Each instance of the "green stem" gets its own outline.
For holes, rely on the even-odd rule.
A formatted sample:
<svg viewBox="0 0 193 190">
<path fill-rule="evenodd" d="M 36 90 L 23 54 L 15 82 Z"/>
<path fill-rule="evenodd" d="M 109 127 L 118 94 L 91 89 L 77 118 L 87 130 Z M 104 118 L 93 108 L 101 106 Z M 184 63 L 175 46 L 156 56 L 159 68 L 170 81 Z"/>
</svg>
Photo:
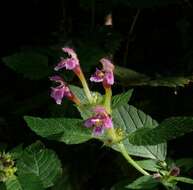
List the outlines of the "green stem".
<svg viewBox="0 0 193 190">
<path fill-rule="evenodd" d="M 150 175 L 150 174 L 138 165 L 130 156 L 127 152 L 124 145 L 122 144 L 124 143 L 119 143 L 118 145 L 122 154 L 130 164 L 134 167 L 140 172 L 144 175 Z"/>
<path fill-rule="evenodd" d="M 142 168 L 131 158 L 126 149 L 123 143 L 119 143 L 117 144 L 121 153 L 129 163 L 141 173 L 144 175 L 150 175 L 149 173 Z M 114 142 L 116 142 L 117 137 L 115 131 L 115 130 L 116 129 L 112 128 L 107 131 L 109 136 L 111 137 Z"/>
<path fill-rule="evenodd" d="M 89 101 L 89 103 L 92 103 L 93 98 L 92 97 L 91 93 L 86 80 L 84 75 L 82 71 L 81 70 L 78 76 L 82 84 L 83 88 L 84 91 Z"/>
<path fill-rule="evenodd" d="M 112 92 L 111 88 L 105 88 L 105 98 L 104 105 L 106 109 L 106 110 L 110 115 L 112 110 L 111 109 L 111 104 Z"/>
</svg>

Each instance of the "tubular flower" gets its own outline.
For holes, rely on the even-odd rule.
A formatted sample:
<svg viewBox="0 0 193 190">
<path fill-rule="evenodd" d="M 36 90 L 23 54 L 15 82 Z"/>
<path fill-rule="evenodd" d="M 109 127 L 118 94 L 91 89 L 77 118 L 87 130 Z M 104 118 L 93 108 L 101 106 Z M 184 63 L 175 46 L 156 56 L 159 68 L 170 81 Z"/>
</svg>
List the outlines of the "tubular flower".
<svg viewBox="0 0 193 190">
<path fill-rule="evenodd" d="M 59 69 L 65 68 L 67 70 L 76 70 L 74 69 L 79 68 L 79 60 L 77 56 L 77 55 L 73 49 L 66 47 L 67 48 L 62 48 L 63 51 L 68 54 L 69 58 L 64 59 L 62 56 L 61 59 L 57 66 L 55 68 L 56 71 L 61 70 Z"/>
<path fill-rule="evenodd" d="M 60 105 L 62 102 L 63 97 L 66 97 L 71 100 L 75 102 L 76 103 L 78 103 L 74 100 L 76 100 L 75 96 L 73 94 L 70 90 L 69 88 L 60 76 L 54 76 L 50 77 L 50 80 L 55 82 L 58 83 L 59 83 L 59 85 L 55 87 L 51 87 L 51 97 L 57 102 L 55 103 Z"/>
<path fill-rule="evenodd" d="M 107 88 L 111 87 L 110 86 L 114 84 L 114 76 L 113 72 L 114 70 L 114 66 L 109 59 L 103 58 L 99 61 L 101 62 L 103 66 L 102 70 L 96 69 L 95 73 L 90 77 L 90 81 L 95 82 L 102 82 L 104 87 Z"/>
<path fill-rule="evenodd" d="M 106 111 L 104 107 L 99 106 L 97 107 L 93 110 L 94 114 L 94 116 L 87 119 L 84 124 L 85 126 L 85 127 L 89 128 L 93 127 L 93 135 L 95 136 L 99 136 L 103 134 L 105 129 L 108 129 L 113 127 L 112 119 L 111 118 Z"/>
</svg>

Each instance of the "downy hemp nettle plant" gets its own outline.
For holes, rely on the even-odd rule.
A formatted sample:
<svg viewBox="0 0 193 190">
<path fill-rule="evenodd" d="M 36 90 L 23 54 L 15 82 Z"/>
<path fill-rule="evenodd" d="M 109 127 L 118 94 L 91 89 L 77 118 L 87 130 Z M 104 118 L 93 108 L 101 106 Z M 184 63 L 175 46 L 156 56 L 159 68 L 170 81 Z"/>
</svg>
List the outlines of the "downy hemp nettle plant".
<svg viewBox="0 0 193 190">
<path fill-rule="evenodd" d="M 180 136 L 193 130 L 193 117 L 173 117 L 165 120 L 159 124 L 148 115 L 134 107 L 127 104 L 132 94 L 132 89 L 126 92 L 118 95 L 112 96 L 112 87 L 114 84 L 114 71 L 115 67 L 109 58 L 104 58 L 100 59 L 101 69 L 97 68 L 95 73 L 90 78 L 90 82 L 101 83 L 105 92 L 104 96 L 98 92 L 91 91 L 81 68 L 79 60 L 74 50 L 68 47 L 62 49 L 68 58 L 62 58 L 55 68 L 55 72 L 63 69 L 73 71 L 75 75 L 79 78 L 83 88 L 67 84 L 62 77 L 56 75 L 49 78 L 57 85 L 51 88 L 51 96 L 57 104 L 61 105 L 63 98 L 67 98 L 74 103 L 80 113 L 82 119 L 70 118 L 51 118 L 45 119 L 29 116 L 25 116 L 25 120 L 31 129 L 39 135 L 48 139 L 63 142 L 67 144 L 77 144 L 85 142 L 91 139 L 97 139 L 103 142 L 103 144 L 121 153 L 124 157 L 142 176 L 131 183 L 129 182 L 123 185 L 121 189 L 151 189 L 155 190 L 156 187 L 163 186 L 167 189 L 177 189 L 177 182 L 183 182 L 193 184 L 193 179 L 180 176 L 180 169 L 177 162 L 173 161 L 168 162 L 166 158 L 167 149 L 166 145 L 166 141 Z M 134 160 L 131 155 L 147 159 L 141 160 Z M 111 188 L 116 189 L 118 184 Z"/>
</svg>

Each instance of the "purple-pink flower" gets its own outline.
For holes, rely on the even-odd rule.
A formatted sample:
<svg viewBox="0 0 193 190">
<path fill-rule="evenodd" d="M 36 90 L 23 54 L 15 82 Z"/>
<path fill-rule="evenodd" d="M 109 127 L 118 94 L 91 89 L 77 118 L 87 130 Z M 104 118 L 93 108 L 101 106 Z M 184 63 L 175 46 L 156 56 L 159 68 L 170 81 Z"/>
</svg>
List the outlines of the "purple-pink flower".
<svg viewBox="0 0 193 190">
<path fill-rule="evenodd" d="M 103 58 L 99 61 L 101 62 L 103 66 L 102 70 L 96 69 L 95 73 L 90 77 L 90 81 L 95 82 L 102 82 L 104 87 L 107 88 L 114 84 L 114 76 L 113 72 L 114 70 L 114 66 L 109 59 Z"/>
<path fill-rule="evenodd" d="M 93 117 L 88 118 L 85 122 L 85 124 L 84 122 L 85 127 L 90 128 L 92 127 L 93 129 L 93 134 L 94 136 L 98 136 L 102 135 L 105 129 L 108 129 L 113 127 L 113 123 L 111 118 L 106 111 L 105 108 L 101 106 L 97 106 L 93 111 L 94 113 Z"/>
<path fill-rule="evenodd" d="M 51 96 L 56 102 L 56 103 L 60 105 L 62 102 L 63 97 L 67 97 L 67 98 L 72 100 L 74 97 L 74 96 L 67 85 L 66 84 L 60 76 L 53 76 L 49 78 L 51 79 L 50 80 L 55 82 L 58 83 L 59 83 L 59 85 L 55 87 L 51 87 Z"/>
<path fill-rule="evenodd" d="M 79 60 L 77 56 L 77 55 L 73 49 L 66 47 L 67 48 L 62 48 L 63 51 L 68 54 L 69 58 L 64 59 L 62 56 L 60 61 L 55 68 L 56 71 L 61 70 L 59 69 L 65 68 L 67 70 L 73 70 L 77 68 L 78 66 L 79 68 Z"/>
</svg>

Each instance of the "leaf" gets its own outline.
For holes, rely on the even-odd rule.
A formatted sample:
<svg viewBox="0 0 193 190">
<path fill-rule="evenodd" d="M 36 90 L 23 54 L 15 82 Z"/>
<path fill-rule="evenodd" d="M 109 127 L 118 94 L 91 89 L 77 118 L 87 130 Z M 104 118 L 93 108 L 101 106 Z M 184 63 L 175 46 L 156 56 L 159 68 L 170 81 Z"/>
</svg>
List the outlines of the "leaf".
<svg viewBox="0 0 193 190">
<path fill-rule="evenodd" d="M 165 6 L 169 4 L 173 4 L 180 3 L 180 1 L 178 0 L 145 0 L 147 1 L 139 0 L 113 0 L 114 2 L 114 3 L 118 4 L 122 3 L 120 4 L 126 5 L 133 8 L 151 8 L 161 6 Z"/>
<path fill-rule="evenodd" d="M 193 131 L 193 117 L 173 117 L 165 120 L 156 128 L 153 129 L 147 128 L 140 129 L 136 131 L 128 136 L 129 140 L 132 144 L 139 145 L 154 145 L 165 142 L 166 141 L 174 139 L 183 135 L 187 133 L 189 133 Z"/>
<path fill-rule="evenodd" d="M 175 177 L 175 180 L 181 182 L 188 183 L 189 184 L 193 184 L 193 179 L 188 178 L 184 177 Z"/>
<path fill-rule="evenodd" d="M 6 181 L 6 189 L 9 190 L 24 190 L 18 180 L 16 176 L 13 176 L 13 177 Z"/>
<path fill-rule="evenodd" d="M 125 105 L 113 110 L 113 119 L 115 127 L 115 128 L 119 128 L 124 132 L 126 136 L 135 131 L 138 129 L 146 127 L 153 128 L 154 128 L 158 125 L 156 121 L 151 118 L 150 116 L 130 105 Z M 122 141 L 125 146 L 127 150 L 130 155 L 138 156 L 148 158 L 159 160 L 164 160 L 166 156 L 166 145 L 165 143 L 153 146 L 137 146 L 133 145 L 129 142 L 128 138 L 126 138 Z M 114 149 L 119 151 L 119 149 L 116 144 L 113 147 Z"/>
<path fill-rule="evenodd" d="M 41 182 L 36 176 L 32 175 L 24 175 L 22 176 L 17 176 L 19 177 L 14 176 L 10 179 L 7 181 L 6 182 L 6 186 L 7 190 L 38 190 L 36 189 L 40 190 L 44 190 L 43 186 Z"/>
<path fill-rule="evenodd" d="M 126 68 L 118 66 L 116 66 L 115 69 L 115 74 L 116 78 L 120 81 L 123 86 L 128 86 L 139 83 L 140 82 L 149 81 L 150 79 L 149 77 L 143 74 L 137 72 L 131 69 Z"/>
<path fill-rule="evenodd" d="M 85 104 L 88 103 L 88 100 L 82 88 L 81 88 L 77 86 L 71 85 L 70 86 L 71 91 L 76 95 L 74 96 L 77 96 L 81 102 Z"/>
<path fill-rule="evenodd" d="M 84 122 L 80 119 L 56 118 L 44 119 L 42 119 L 37 117 L 25 116 L 24 118 L 30 128 L 37 134 L 43 137 L 54 140 L 67 143 L 68 144 L 77 144 L 82 143 L 91 139 L 92 138 L 91 131 L 83 126 L 82 122 Z"/>
<path fill-rule="evenodd" d="M 85 105 L 89 104 L 88 100 L 84 92 L 83 88 L 77 87 L 79 86 L 70 85 L 70 88 L 73 93 L 78 97 L 82 104 L 86 104 Z M 103 98 L 101 94 L 100 93 L 91 91 L 91 93 L 94 99 L 94 103 L 92 104 L 95 104 L 99 103 L 103 101 Z"/>
<path fill-rule="evenodd" d="M 158 172 L 159 170 L 159 166 L 157 165 L 157 161 L 156 160 L 148 159 L 149 160 L 144 160 L 136 161 L 138 165 L 140 165 L 143 169 L 148 170 L 154 172 Z"/>
<path fill-rule="evenodd" d="M 50 74 L 50 70 L 48 66 L 48 58 L 45 56 L 36 52 L 30 51 L 23 51 L 25 52 L 16 53 L 10 56 L 6 57 L 3 58 L 3 60 L 7 66 L 15 71 L 20 74 L 21 74 L 25 75 L 23 76 L 30 79 L 35 80 L 41 79 L 46 77 Z"/>
<path fill-rule="evenodd" d="M 140 177 L 130 184 L 126 186 L 128 189 L 143 189 L 141 190 L 146 189 L 150 189 L 154 188 L 159 184 L 158 181 L 157 181 L 150 176 L 144 176 Z"/>
<path fill-rule="evenodd" d="M 127 92 L 123 93 L 113 96 L 112 101 L 112 107 L 113 109 L 120 106 L 127 104 L 131 97 L 133 92 L 133 89 L 128 90 Z"/>
<path fill-rule="evenodd" d="M 35 178 L 39 179 L 42 183 L 45 188 L 47 188 L 54 185 L 54 183 L 57 179 L 58 177 L 61 173 L 61 165 L 60 161 L 54 151 L 47 149 L 43 148 L 39 143 L 35 143 L 28 147 L 24 150 L 22 155 L 18 161 L 17 162 L 18 175 L 20 176 L 19 180 L 24 185 L 25 181 L 22 176 L 26 176 L 31 175 L 36 177 L 31 178 L 31 180 L 35 180 Z"/>
<path fill-rule="evenodd" d="M 192 76 L 174 76 L 170 77 L 160 76 L 156 78 L 153 79 L 148 76 L 130 69 L 118 66 L 115 70 L 115 74 L 117 78 L 123 86 L 127 87 L 128 86 L 149 86 L 156 87 L 160 86 L 176 88 L 177 87 L 183 87 L 188 84 L 192 81 Z"/>
</svg>

